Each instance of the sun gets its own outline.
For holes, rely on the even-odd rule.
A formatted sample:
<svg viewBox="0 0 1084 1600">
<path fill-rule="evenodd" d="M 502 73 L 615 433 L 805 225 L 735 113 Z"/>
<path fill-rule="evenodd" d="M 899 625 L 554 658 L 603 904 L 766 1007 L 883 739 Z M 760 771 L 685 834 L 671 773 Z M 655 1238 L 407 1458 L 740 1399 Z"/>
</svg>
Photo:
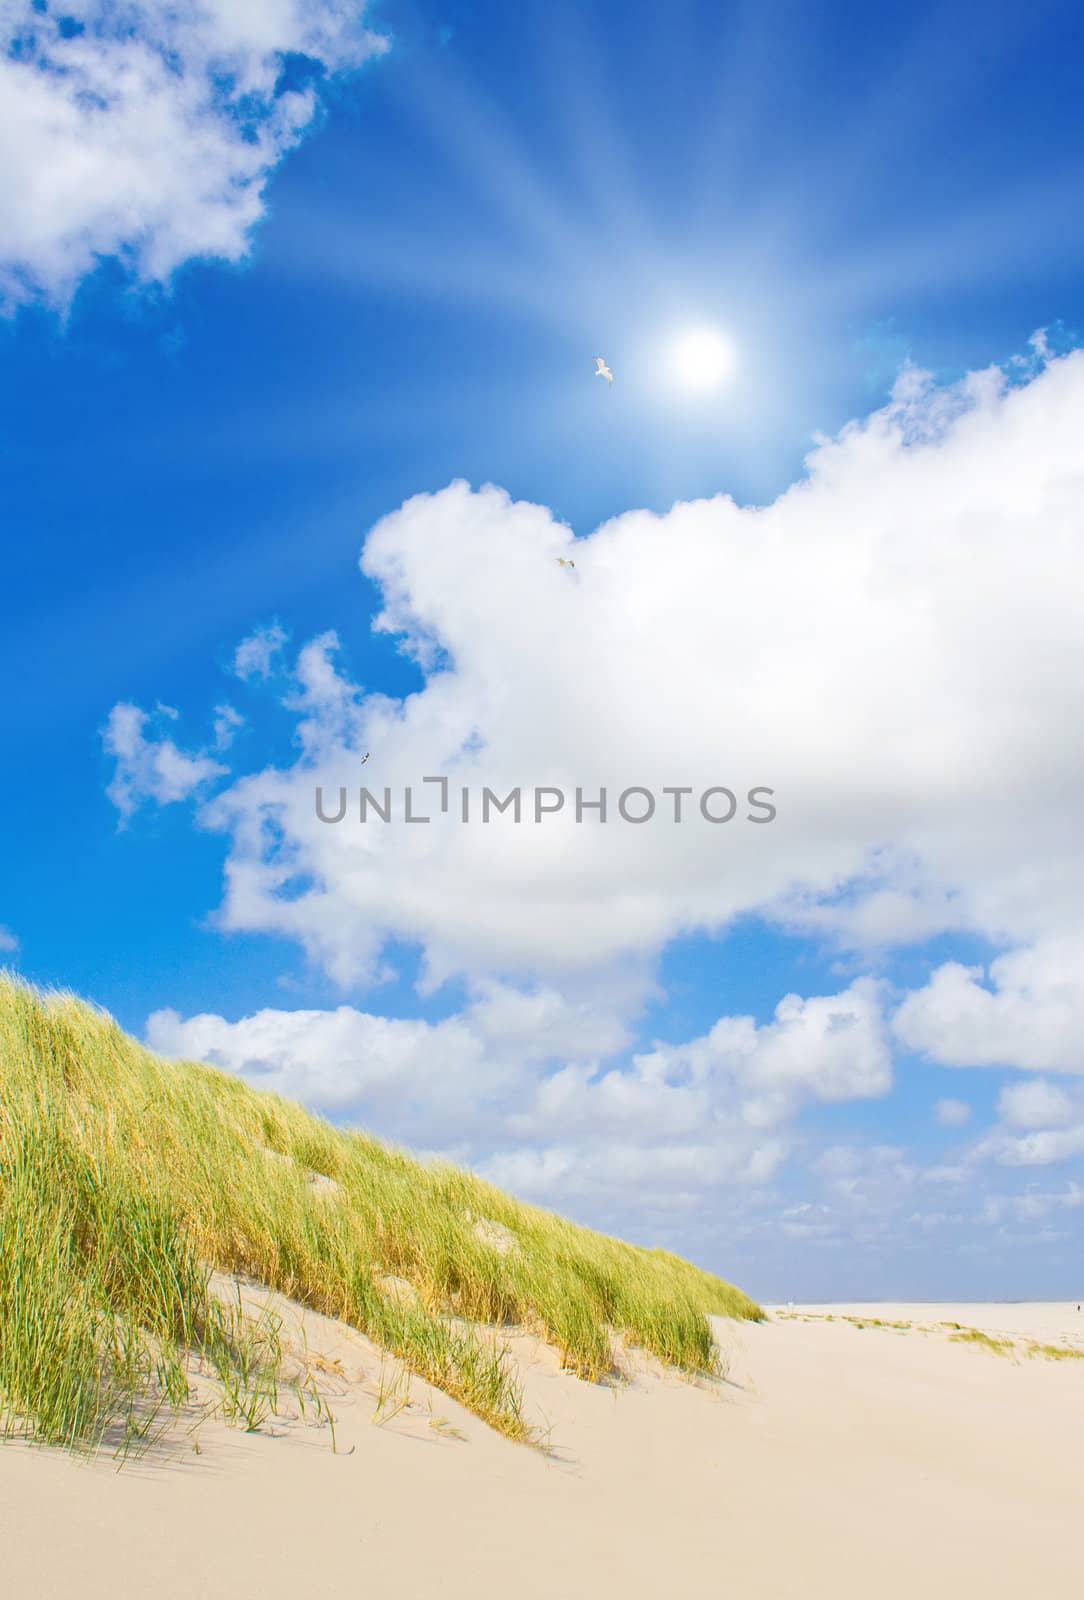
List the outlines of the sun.
<svg viewBox="0 0 1084 1600">
<path fill-rule="evenodd" d="M 723 333 L 712 327 L 699 326 L 685 329 L 674 338 L 669 347 L 668 364 L 670 375 L 675 384 L 688 392 L 705 393 L 719 388 L 730 379 L 736 369 L 737 359 L 733 344 Z"/>
</svg>

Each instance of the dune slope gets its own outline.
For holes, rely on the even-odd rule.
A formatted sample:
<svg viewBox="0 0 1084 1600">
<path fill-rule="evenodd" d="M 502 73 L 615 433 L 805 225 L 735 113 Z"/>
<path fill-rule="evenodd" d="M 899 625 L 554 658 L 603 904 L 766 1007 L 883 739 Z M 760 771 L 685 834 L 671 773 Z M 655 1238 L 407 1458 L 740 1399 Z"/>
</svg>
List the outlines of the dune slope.
<svg viewBox="0 0 1084 1600">
<path fill-rule="evenodd" d="M 616 1344 L 638 1348 L 687 1373 L 713 1374 L 718 1359 L 708 1314 L 755 1319 L 760 1309 L 737 1289 L 673 1256 L 602 1236 L 512 1198 L 452 1165 L 422 1163 L 364 1134 L 336 1129 L 300 1108 L 208 1066 L 163 1061 L 133 1041 L 107 1015 L 68 995 L 44 995 L 8 978 L 0 981 L 0 1415 L 6 1430 L 70 1445 L 108 1441 L 139 1448 L 167 1413 L 187 1404 L 195 1370 L 216 1378 L 225 1411 L 244 1423 L 273 1406 L 281 1364 L 280 1331 L 273 1316 L 255 1320 L 241 1303 L 212 1291 L 212 1270 L 254 1281 L 358 1330 L 513 1440 L 533 1436 L 523 1417 L 520 1382 L 500 1330 L 529 1329 L 553 1346 L 564 1368 L 592 1380 L 613 1370 Z"/>
</svg>

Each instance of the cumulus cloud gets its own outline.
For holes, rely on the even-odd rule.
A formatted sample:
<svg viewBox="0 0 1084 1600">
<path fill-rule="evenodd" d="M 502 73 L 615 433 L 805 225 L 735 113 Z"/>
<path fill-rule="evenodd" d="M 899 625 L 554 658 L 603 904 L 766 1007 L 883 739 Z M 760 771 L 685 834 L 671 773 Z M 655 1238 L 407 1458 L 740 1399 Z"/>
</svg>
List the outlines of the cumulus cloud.
<svg viewBox="0 0 1084 1600">
<path fill-rule="evenodd" d="M 186 754 L 168 737 L 147 737 L 146 730 L 151 723 L 149 716 L 137 706 L 119 702 L 111 712 L 102 733 L 103 747 L 115 760 L 115 773 L 105 792 L 121 814 L 122 821 L 126 820 L 145 802 L 165 805 L 185 800 L 214 780 L 225 775 L 228 770 L 203 752 Z M 168 707 L 159 707 L 159 715 L 175 721 L 178 714 Z"/>
<path fill-rule="evenodd" d="M 210 1013 L 183 1019 L 169 1009 L 153 1013 L 146 1026 L 149 1043 L 163 1053 L 197 1058 L 239 1073 L 258 1086 L 298 1098 L 328 1114 L 348 1115 L 402 1138 L 408 1129 L 415 1142 L 448 1147 L 467 1135 L 480 1136 L 532 1087 L 533 1076 L 557 1051 L 581 1059 L 618 1050 L 627 1038 L 621 1024 L 591 1004 L 570 1002 L 550 989 L 517 990 L 482 983 L 463 1012 L 436 1023 L 374 1015 L 345 1005 L 331 1011 L 267 1009 L 233 1023 Z"/>
<path fill-rule="evenodd" d="M 1066 730 L 1084 710 L 1081 408 L 1084 404 L 1084 353 L 1076 353 L 1013 385 L 999 372 L 977 374 L 945 394 L 910 372 L 890 406 L 816 447 L 805 479 L 767 508 L 740 508 L 723 495 L 656 514 L 630 511 L 578 540 L 544 508 L 461 483 L 411 500 L 376 526 L 365 543 L 361 567 L 384 591 L 377 627 L 396 635 L 424 672 L 424 687 L 402 701 L 367 695 L 343 671 L 332 634 L 302 650 L 290 699 L 301 756 L 291 767 L 249 774 L 203 811 L 202 821 L 230 837 L 224 925 L 287 934 L 344 984 L 370 977 L 388 938 L 422 945 L 433 983 L 453 975 L 635 983 L 675 935 L 724 929 L 749 912 L 862 950 L 958 930 L 1051 953 L 1082 940 L 1081 770 Z M 705 823 L 692 800 L 680 825 L 662 790 L 771 786 L 778 815 L 768 826 Z M 557 785 L 569 796 L 562 812 L 537 823 L 496 816 L 488 826 L 459 821 L 458 791 Z M 317 820 L 314 789 L 356 785 L 365 750 L 369 787 L 397 798 L 393 822 L 358 823 L 356 788 L 342 825 Z M 424 826 L 403 825 L 402 792 L 442 773 L 453 799 Z M 635 783 L 660 798 L 655 818 L 639 827 L 615 816 L 616 795 Z M 576 787 L 589 799 L 608 789 L 610 819 L 574 819 Z M 899 1024 L 916 1049 L 926 1035 L 915 1001 Z M 984 1000 L 965 973 L 952 1001 Z M 1062 1050 L 1052 1030 L 1035 1066 Z M 1036 1048 L 1016 1029 L 1012 1049 Z"/>
<path fill-rule="evenodd" d="M 966 1153 L 965 1158 L 972 1169 L 991 1163 L 1004 1168 L 1023 1168 L 1052 1165 L 1084 1155 L 1084 1085 L 1072 1079 L 1061 1085 L 1041 1077 L 1013 1081 L 1002 1089 L 997 1102 L 998 1119 Z"/>
<path fill-rule="evenodd" d="M 227 842 L 222 927 L 285 934 L 343 986 L 380 979 L 391 940 L 421 949 L 425 985 L 461 978 L 472 1000 L 454 1020 L 428 1025 L 321 1012 L 294 1023 L 277 1011 L 238 1023 L 201 1019 L 156 1022 L 162 1047 L 206 1054 L 339 1112 L 373 1122 L 396 1074 L 405 1086 L 386 1131 L 464 1155 L 501 1183 L 552 1200 L 617 1192 L 692 1211 L 713 1182 L 772 1186 L 788 1158 L 801 1159 L 808 1108 L 888 1093 L 891 1039 L 946 1063 L 1079 1071 L 1084 887 L 1080 761 L 1065 734 L 1084 710 L 1084 466 L 1079 449 L 1084 353 L 1050 360 L 1041 352 L 1016 383 L 993 371 L 943 391 L 909 371 L 889 406 L 816 446 L 805 479 L 766 508 L 740 508 L 723 495 L 656 514 L 631 511 L 578 539 L 546 509 L 461 483 L 409 501 L 368 534 L 360 565 L 384 594 L 377 628 L 394 636 L 419 667 L 419 690 L 401 699 L 369 694 L 346 672 L 337 635 L 324 632 L 288 658 L 281 629 L 240 648 L 239 675 L 267 685 L 293 723 L 295 753 L 284 764 L 247 772 L 198 807 L 197 820 Z M 656 984 L 658 956 L 673 938 L 726 931 L 750 916 L 827 940 L 853 957 L 958 931 L 1006 951 L 985 971 L 946 964 L 903 1001 L 886 1038 L 883 991 L 860 977 L 838 996 L 787 997 L 768 1021 L 726 1015 L 701 1038 L 620 1055 L 622 1038 Z M 954 1192 L 985 1163 L 1022 1169 L 1081 1150 L 1078 1115 L 1056 1122 L 1009 1095 L 996 1126 L 953 1166 L 922 1173 L 899 1151 L 854 1152 L 813 1174 L 792 1223 L 830 1241 L 873 1212 L 922 1231 L 964 1216 L 918 1200 L 930 1186 Z M 778 816 L 768 825 L 705 822 L 693 799 L 677 824 L 665 790 L 771 786 Z M 478 819 L 478 796 L 555 785 L 569 798 L 554 815 Z M 615 797 L 634 784 L 659 797 L 656 816 L 642 826 L 620 820 Z M 601 1036 L 582 1050 L 566 1035 L 577 1006 L 591 1011 Z M 575 818 L 575 790 L 610 797 L 610 819 Z M 393 814 L 360 821 L 361 781 Z M 316 788 L 330 806 L 347 789 L 342 823 L 317 818 Z M 489 985 L 489 1016 L 509 1015 L 484 1038 L 482 996 Z M 962 1127 L 961 1102 L 944 1102 L 939 1119 Z M 447 1061 L 447 1101 L 427 1075 Z M 405 787 L 426 823 L 405 823 Z M 476 808 L 461 822 L 461 790 Z"/>
<path fill-rule="evenodd" d="M 60 10 L 9 0 L 0 11 L 0 308 L 39 298 L 64 308 L 81 279 L 105 257 L 119 257 L 138 280 L 163 282 L 191 257 L 242 258 L 253 226 L 264 213 L 264 186 L 272 169 L 311 123 L 318 105 L 312 77 L 355 68 L 385 45 L 362 25 L 363 0 L 198 0 L 180 7 L 161 0 L 68 0 Z M 282 72 L 287 57 L 306 57 L 309 83 L 292 88 Z"/>
<path fill-rule="evenodd" d="M 1072 1121 L 1074 1102 L 1064 1089 L 1044 1079 L 1015 1083 L 1005 1088 L 999 1096 L 998 1109 L 1001 1119 L 1012 1127 L 1030 1129 L 1063 1125 Z"/>
<path fill-rule="evenodd" d="M 1075 1074 L 1084 1073 L 1084 936 L 1076 934 L 1042 941 L 1002 955 L 990 964 L 989 971 L 952 962 L 939 966 L 925 986 L 907 995 L 896 1013 L 893 1024 L 896 1035 L 908 1047 L 950 1067 L 1011 1066 Z"/>
<path fill-rule="evenodd" d="M 1042 1129 L 1016 1137 L 1003 1136 L 991 1138 L 984 1146 L 981 1153 L 994 1158 L 1000 1165 L 1019 1167 L 1050 1165 L 1084 1154 L 1084 1120 L 1075 1126 L 1052 1129 Z"/>
<path fill-rule="evenodd" d="M 777 1006 L 773 1022 L 759 1027 L 750 1016 L 722 1017 L 705 1036 L 678 1046 L 658 1044 L 652 1051 L 634 1056 L 631 1072 L 612 1072 L 593 1082 L 582 1070 L 571 1066 L 547 1081 L 532 1112 L 524 1120 L 524 1131 L 574 1118 L 582 1127 L 593 1119 L 611 1129 L 625 1122 L 686 1135 L 719 1120 L 739 1120 L 751 1128 L 771 1128 L 787 1120 L 801 1103 L 814 1099 L 831 1102 L 885 1095 L 891 1086 L 891 1060 L 882 1025 L 876 984 L 862 979 L 845 992 L 829 997 L 786 996 Z"/>
<path fill-rule="evenodd" d="M 1024 1133 L 1011 1126 L 994 1128 L 976 1147 L 972 1159 L 976 1162 L 992 1162 L 1004 1167 L 1021 1168 L 1052 1165 L 1084 1155 L 1084 1106 L 1075 1106 L 1075 1121 L 1066 1126 L 1042 1127 Z"/>
<path fill-rule="evenodd" d="M 438 1023 L 390 1019 L 343 1006 L 333 1011 L 263 1011 L 233 1023 L 213 1014 L 183 1019 L 170 1010 L 148 1019 L 147 1040 L 162 1053 L 197 1057 L 237 1072 L 252 1082 L 411 1142 L 469 1159 L 494 1181 L 541 1199 L 611 1196 L 691 1199 L 723 1184 L 764 1181 L 775 1171 L 794 1139 L 793 1121 L 802 1104 L 883 1095 L 891 1081 L 875 985 L 862 982 L 832 997 L 785 997 L 770 1024 L 759 1027 L 748 1017 L 722 1017 L 707 1035 L 679 1046 L 657 1046 L 624 1066 L 603 1067 L 627 1042 L 626 1030 L 610 1010 L 545 989 L 521 990 L 485 982 L 462 1012 Z"/>
</svg>

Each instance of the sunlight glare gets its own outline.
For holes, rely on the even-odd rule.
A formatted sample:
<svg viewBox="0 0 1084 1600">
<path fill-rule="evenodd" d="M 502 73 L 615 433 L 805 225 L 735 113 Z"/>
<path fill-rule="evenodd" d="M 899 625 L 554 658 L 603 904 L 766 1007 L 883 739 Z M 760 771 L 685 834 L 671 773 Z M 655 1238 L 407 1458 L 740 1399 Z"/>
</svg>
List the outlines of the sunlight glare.
<svg viewBox="0 0 1084 1600">
<path fill-rule="evenodd" d="M 672 381 L 684 390 L 699 393 L 706 393 L 719 387 L 731 377 L 736 367 L 737 357 L 732 343 L 718 330 L 710 327 L 695 327 L 684 330 L 670 344 L 668 365 Z"/>
</svg>

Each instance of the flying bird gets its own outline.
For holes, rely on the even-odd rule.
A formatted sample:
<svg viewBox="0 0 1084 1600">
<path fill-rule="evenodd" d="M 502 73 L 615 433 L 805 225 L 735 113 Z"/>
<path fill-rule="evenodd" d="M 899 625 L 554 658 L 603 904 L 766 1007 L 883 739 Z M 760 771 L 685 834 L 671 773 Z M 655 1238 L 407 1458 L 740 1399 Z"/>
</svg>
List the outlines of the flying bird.
<svg viewBox="0 0 1084 1600">
<path fill-rule="evenodd" d="M 613 375 L 605 360 L 602 356 L 595 356 L 596 368 L 594 375 L 604 377 L 610 386 L 613 382 Z"/>
<path fill-rule="evenodd" d="M 573 568 L 575 567 L 575 563 L 573 559 L 557 558 L 558 564 Z"/>
<path fill-rule="evenodd" d="M 366 753 L 362 759 L 361 764 L 363 766 L 367 763 L 370 758 L 370 753 L 366 751 Z"/>
</svg>

